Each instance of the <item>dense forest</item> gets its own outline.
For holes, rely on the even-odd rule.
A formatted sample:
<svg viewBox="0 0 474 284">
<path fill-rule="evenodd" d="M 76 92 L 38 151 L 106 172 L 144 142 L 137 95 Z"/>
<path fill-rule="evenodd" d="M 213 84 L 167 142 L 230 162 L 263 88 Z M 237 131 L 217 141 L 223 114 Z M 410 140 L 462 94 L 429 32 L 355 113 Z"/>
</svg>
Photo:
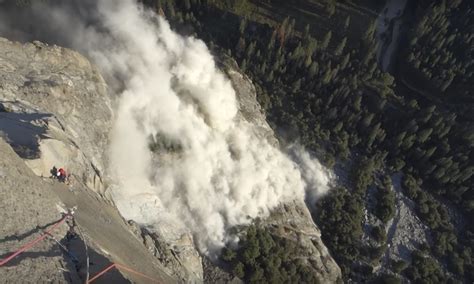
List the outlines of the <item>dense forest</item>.
<svg viewBox="0 0 474 284">
<path fill-rule="evenodd" d="M 414 12 L 409 21 L 409 30 L 402 44 L 395 72 L 388 74 L 378 67 L 375 12 L 382 8 L 379 1 L 360 1 L 369 13 L 365 17 L 347 14 L 356 5 L 349 1 L 271 1 L 236 1 L 188 0 L 182 1 L 143 1 L 166 17 L 179 32 L 203 38 L 216 55 L 225 54 L 235 59 L 243 72 L 250 76 L 256 87 L 259 101 L 264 109 L 270 124 L 283 144 L 287 141 L 297 141 L 319 158 L 330 168 L 338 167 L 347 172 L 348 182 L 342 182 L 327 196 L 318 201 L 314 217 L 322 232 L 322 238 L 342 270 L 344 279 L 377 280 L 398 283 L 401 277 L 420 283 L 439 283 L 449 279 L 455 282 L 474 280 L 473 248 L 474 242 L 472 223 L 474 208 L 474 159 L 472 149 L 474 145 L 473 110 L 473 54 L 474 30 L 473 3 L 469 1 L 420 1 L 413 5 Z M 288 263 L 284 255 L 288 250 L 283 241 L 252 225 L 236 250 L 226 249 L 222 257 L 235 275 L 251 282 L 314 282 L 310 275 L 295 263 Z M 415 203 L 417 216 L 431 229 L 432 242 L 412 252 L 411 263 L 393 262 L 387 274 L 371 274 L 386 249 L 385 225 L 395 215 L 395 197 L 392 188 L 395 173 L 401 173 L 403 194 Z M 368 192 L 372 186 L 376 189 L 375 206 L 371 209 L 382 225 L 372 227 L 371 236 L 377 245 L 361 243 Z M 292 12 L 281 14 L 287 5 L 311 7 L 323 15 L 325 20 L 319 27 Z M 458 212 L 457 217 L 467 221 L 464 226 L 456 226 L 449 208 Z M 263 8 L 273 11 L 273 16 L 262 13 Z"/>
<path fill-rule="evenodd" d="M 248 282 L 259 283 L 265 282 L 276 283 L 318 283 L 318 280 L 304 262 L 293 257 L 299 253 L 293 242 L 285 238 L 280 238 L 272 234 L 267 230 L 252 225 L 246 229 L 246 237 L 240 243 L 238 249 L 225 248 L 222 253 L 222 259 L 232 268 L 231 271 L 234 275 Z"/>
<path fill-rule="evenodd" d="M 409 43 L 406 47 L 405 67 L 399 75 L 416 87 L 426 91 L 430 95 L 448 104 L 454 104 L 473 103 L 472 92 L 472 87 L 474 68 L 472 45 L 473 37 L 473 23 L 472 19 L 474 15 L 469 1 L 448 1 L 437 4 L 418 6 L 415 25 L 410 34 Z M 408 74 L 413 75 L 410 80 Z"/>
</svg>

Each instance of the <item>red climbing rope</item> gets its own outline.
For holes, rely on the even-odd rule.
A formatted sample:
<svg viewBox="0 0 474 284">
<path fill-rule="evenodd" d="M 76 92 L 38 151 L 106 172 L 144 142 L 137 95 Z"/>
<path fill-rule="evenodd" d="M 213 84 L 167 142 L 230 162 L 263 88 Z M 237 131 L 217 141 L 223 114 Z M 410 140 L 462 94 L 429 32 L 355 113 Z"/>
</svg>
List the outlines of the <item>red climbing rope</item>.
<svg viewBox="0 0 474 284">
<path fill-rule="evenodd" d="M 49 229 L 45 231 L 40 236 L 24 245 L 11 255 L 0 261 L 0 266 L 2 266 L 20 254 L 32 247 L 39 242 L 45 239 L 46 237 L 51 236 L 51 232 L 55 230 L 59 226 L 66 221 L 69 216 L 72 216 L 73 211 L 66 214 Z M 112 263 L 89 280 L 85 283 L 90 283 L 94 281 L 112 269 L 115 268 L 121 269 L 135 274 L 151 281 L 155 283 L 160 283 L 159 281 L 139 272 L 132 269 L 124 265 L 119 264 L 115 263 Z"/>
<path fill-rule="evenodd" d="M 55 223 L 52 227 L 37 238 L 26 244 L 20 248 L 15 252 L 11 255 L 0 261 L 0 266 L 2 266 L 17 256 L 33 246 L 44 239 L 56 228 L 61 224 L 66 221 L 66 219 L 70 216 L 72 216 L 69 214 L 65 214 L 62 219 Z"/>
<path fill-rule="evenodd" d="M 124 270 L 135 274 L 152 281 L 152 282 L 156 283 L 160 283 L 159 281 L 141 273 L 130 268 L 120 264 L 116 264 L 116 268 L 117 267 Z"/>
<path fill-rule="evenodd" d="M 110 270 L 116 267 L 116 264 L 114 263 L 112 264 L 107 267 L 90 279 L 89 280 L 87 283 L 90 283 L 97 279 Z"/>
<path fill-rule="evenodd" d="M 159 281 L 146 275 L 132 269 L 123 265 L 115 263 L 112 264 L 108 266 L 93 277 L 86 283 L 90 283 L 97 279 L 112 269 L 115 268 L 123 269 L 124 270 L 133 273 L 149 280 L 155 283 L 160 283 Z"/>
</svg>

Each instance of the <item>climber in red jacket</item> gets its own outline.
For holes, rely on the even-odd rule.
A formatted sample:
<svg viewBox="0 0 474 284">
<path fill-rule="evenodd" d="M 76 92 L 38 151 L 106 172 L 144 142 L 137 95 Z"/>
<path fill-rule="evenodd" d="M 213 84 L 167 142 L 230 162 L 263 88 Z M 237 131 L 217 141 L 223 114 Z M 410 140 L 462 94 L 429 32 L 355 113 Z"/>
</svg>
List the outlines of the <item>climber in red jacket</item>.
<svg viewBox="0 0 474 284">
<path fill-rule="evenodd" d="M 65 182 L 66 180 L 67 174 L 66 176 L 66 171 L 62 168 L 60 168 L 57 172 L 57 176 L 59 181 L 61 182 Z"/>
</svg>

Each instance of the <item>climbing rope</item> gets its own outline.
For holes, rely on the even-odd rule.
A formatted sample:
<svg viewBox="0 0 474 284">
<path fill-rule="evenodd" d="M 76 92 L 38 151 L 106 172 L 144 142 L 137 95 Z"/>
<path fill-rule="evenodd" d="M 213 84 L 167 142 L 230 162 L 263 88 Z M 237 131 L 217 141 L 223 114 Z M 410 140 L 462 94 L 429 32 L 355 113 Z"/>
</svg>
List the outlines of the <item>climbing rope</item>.
<svg viewBox="0 0 474 284">
<path fill-rule="evenodd" d="M 73 210 L 68 210 L 68 213 L 64 214 L 62 218 L 53 225 L 50 229 L 46 230 L 39 236 L 21 247 L 16 251 L 9 256 L 5 258 L 0 261 L 0 267 L 4 265 L 13 259 L 20 254 L 24 252 L 46 238 L 49 237 L 55 241 L 69 254 L 71 253 L 58 241 L 53 237 L 52 232 L 53 231 L 70 217 L 73 217 L 74 211 L 76 208 L 71 209 Z M 90 283 L 94 281 L 109 271 L 114 268 L 120 269 L 137 275 L 149 280 L 154 283 L 160 283 L 160 281 L 148 276 L 122 264 L 113 263 L 98 273 L 93 277 L 89 280 L 89 256 L 87 247 L 84 236 L 81 231 L 80 231 L 85 247 L 87 259 L 87 267 L 86 284 Z"/>
<path fill-rule="evenodd" d="M 110 270 L 116 267 L 116 265 L 117 264 L 113 263 L 98 273 L 87 282 L 88 283 L 90 283 L 102 276 L 102 275 L 106 273 Z"/>
<path fill-rule="evenodd" d="M 116 263 L 112 263 L 112 264 L 108 266 L 98 273 L 87 282 L 88 283 L 86 284 L 91 283 L 106 273 L 114 268 L 116 268 L 124 270 L 132 273 L 147 279 L 153 282 L 154 283 L 160 283 L 160 281 L 141 273 L 128 267 L 121 264 Z"/>
<path fill-rule="evenodd" d="M 55 229 L 60 225 L 65 222 L 68 217 L 73 215 L 69 213 L 64 215 L 62 219 L 61 219 L 57 222 L 48 230 L 47 230 L 41 235 L 40 236 L 21 247 L 15 252 L 9 256 L 4 259 L 0 261 L 0 266 L 4 265 L 20 254 L 32 247 L 39 242 L 43 240 Z"/>
</svg>

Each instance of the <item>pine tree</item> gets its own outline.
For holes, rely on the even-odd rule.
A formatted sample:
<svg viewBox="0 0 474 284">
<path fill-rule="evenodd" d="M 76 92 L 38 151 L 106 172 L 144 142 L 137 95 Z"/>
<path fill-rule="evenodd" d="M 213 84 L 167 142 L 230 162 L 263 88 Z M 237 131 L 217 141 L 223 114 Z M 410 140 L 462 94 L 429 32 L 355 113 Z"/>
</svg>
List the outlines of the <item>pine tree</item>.
<svg viewBox="0 0 474 284">
<path fill-rule="evenodd" d="M 264 61 L 261 66 L 260 70 L 261 74 L 265 74 L 265 73 L 267 69 L 267 65 L 266 61 Z"/>
<path fill-rule="evenodd" d="M 332 31 L 328 31 L 324 37 L 322 42 L 320 46 L 322 50 L 326 50 L 330 42 L 332 35 Z"/>
<path fill-rule="evenodd" d="M 280 42 L 280 46 L 283 46 L 287 36 L 287 28 L 289 24 L 288 23 L 289 19 L 290 18 L 286 17 L 281 25 L 278 30 L 278 38 Z"/>
<path fill-rule="evenodd" d="M 251 58 L 255 51 L 256 43 L 257 42 L 253 41 L 248 45 L 246 52 L 246 57 L 247 59 L 251 59 Z"/>
<path fill-rule="evenodd" d="M 304 40 L 308 39 L 310 34 L 310 25 L 308 24 L 306 24 L 305 29 L 304 27 L 303 38 Z"/>
<path fill-rule="evenodd" d="M 301 87 L 301 79 L 296 80 L 293 84 L 292 89 L 293 93 L 295 93 L 299 91 L 300 91 Z"/>
<path fill-rule="evenodd" d="M 242 36 L 245 32 L 245 31 L 247 24 L 247 20 L 244 16 L 244 18 L 242 18 L 239 26 L 239 31 Z"/>
<path fill-rule="evenodd" d="M 326 11 L 328 14 L 330 18 L 335 12 L 335 3 L 331 2 L 326 4 Z"/>
<path fill-rule="evenodd" d="M 342 41 L 340 43 L 336 48 L 334 53 L 335 53 L 336 56 L 340 56 L 342 53 L 346 45 L 347 39 L 345 36 Z"/>
<path fill-rule="evenodd" d="M 273 82 L 274 78 L 274 72 L 275 71 L 271 70 L 267 78 L 266 77 L 266 81 L 270 83 L 271 82 Z"/>
<path fill-rule="evenodd" d="M 245 38 L 241 36 L 242 37 L 240 37 L 235 49 L 238 56 L 242 56 L 242 55 L 245 50 L 246 46 Z"/>
<path fill-rule="evenodd" d="M 304 64 L 304 65 L 307 69 L 312 63 L 312 60 L 310 56 L 306 57 Z"/>
<path fill-rule="evenodd" d="M 349 16 L 351 15 L 347 16 L 344 24 L 344 29 L 347 30 L 350 24 L 351 17 Z"/>
<path fill-rule="evenodd" d="M 350 60 L 350 53 L 347 53 L 344 57 L 342 61 L 341 62 L 341 69 L 346 69 L 347 66 Z"/>
<path fill-rule="evenodd" d="M 291 18 L 290 24 L 288 26 L 287 31 L 286 33 L 288 38 L 291 38 L 293 35 L 295 27 L 296 22 L 294 18 L 292 20 Z"/>
<path fill-rule="evenodd" d="M 310 36 L 307 40 L 304 41 L 305 56 L 312 57 L 314 53 L 317 48 L 318 43 L 317 40 Z"/>
<path fill-rule="evenodd" d="M 184 0 L 184 2 L 185 10 L 189 11 L 191 9 L 191 5 L 190 0 Z"/>
<path fill-rule="evenodd" d="M 373 42 L 376 26 L 376 22 L 374 19 L 369 25 L 365 33 L 364 38 L 368 44 Z"/>
<path fill-rule="evenodd" d="M 247 59 L 243 59 L 243 60 L 240 67 L 242 71 L 243 71 L 245 72 L 247 68 Z"/>
<path fill-rule="evenodd" d="M 318 67 L 319 69 L 318 63 L 315 61 L 314 60 L 311 64 L 311 65 L 309 69 L 309 75 L 310 77 L 314 77 L 318 72 Z"/>
</svg>

